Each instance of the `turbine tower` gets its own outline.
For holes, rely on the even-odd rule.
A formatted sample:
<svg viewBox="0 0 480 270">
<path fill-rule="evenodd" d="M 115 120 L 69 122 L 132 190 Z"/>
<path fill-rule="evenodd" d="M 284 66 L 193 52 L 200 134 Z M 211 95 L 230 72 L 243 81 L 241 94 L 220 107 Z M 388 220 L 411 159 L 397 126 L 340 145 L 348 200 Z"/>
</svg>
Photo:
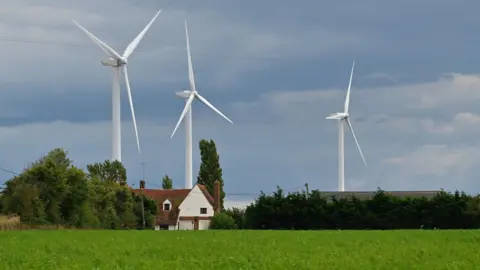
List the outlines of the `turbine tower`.
<svg viewBox="0 0 480 270">
<path fill-rule="evenodd" d="M 339 147 L 338 152 L 339 158 L 338 163 L 339 161 L 338 174 L 339 172 L 338 187 L 338 191 L 345 192 L 344 165 L 344 122 L 346 122 L 352 134 L 356 144 L 359 152 L 366 167 L 367 164 L 357 139 L 354 132 L 353 128 L 349 119 L 350 118 L 349 111 L 350 94 L 355 62 L 353 62 L 350 77 L 347 93 L 344 106 L 344 111 L 331 114 L 325 118 L 327 119 L 334 120 L 338 120 L 338 126 L 339 130 L 338 139 Z"/>
<path fill-rule="evenodd" d="M 190 49 L 188 30 L 187 26 L 187 22 L 185 20 L 185 28 L 187 48 L 188 62 L 188 73 L 189 77 L 190 89 L 178 92 L 175 94 L 185 99 L 186 103 L 184 108 L 178 121 L 171 135 L 171 139 L 173 137 L 181 122 L 185 117 L 185 131 L 186 135 L 185 156 L 185 189 L 191 189 L 193 185 L 192 166 L 192 111 L 191 106 L 195 98 L 210 108 L 229 122 L 233 124 L 233 122 L 216 108 L 209 102 L 197 92 L 195 85 L 194 71 L 193 70 Z"/>
<path fill-rule="evenodd" d="M 89 37 L 106 53 L 109 58 L 101 61 L 102 65 L 112 67 L 113 69 L 112 92 L 112 161 L 116 160 L 121 161 L 121 118 L 120 95 L 120 78 L 122 70 L 125 78 L 125 82 L 127 90 L 136 138 L 138 151 L 140 154 L 140 146 L 132 97 L 127 70 L 128 57 L 132 54 L 148 30 L 161 12 L 163 10 L 159 10 L 150 22 L 146 26 L 131 42 L 124 51 L 122 55 L 118 53 L 108 45 L 99 39 L 81 25 L 75 21 L 72 21 Z"/>
</svg>

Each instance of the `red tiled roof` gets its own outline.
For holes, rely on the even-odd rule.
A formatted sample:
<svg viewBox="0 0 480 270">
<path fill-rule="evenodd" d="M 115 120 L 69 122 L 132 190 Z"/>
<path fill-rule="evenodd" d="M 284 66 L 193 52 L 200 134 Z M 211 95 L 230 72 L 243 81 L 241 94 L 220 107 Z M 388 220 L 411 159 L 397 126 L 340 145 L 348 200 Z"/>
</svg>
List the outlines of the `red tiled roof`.
<svg viewBox="0 0 480 270">
<path fill-rule="evenodd" d="M 213 197 L 207 189 L 206 186 L 205 186 L 201 184 L 197 184 L 204 195 L 213 207 L 214 203 L 214 199 Z"/>
<path fill-rule="evenodd" d="M 168 198 L 171 202 L 173 198 L 175 200 L 181 199 L 183 201 L 186 197 L 190 191 L 190 189 L 143 189 L 143 190 L 144 195 L 158 202 L 162 203 Z M 138 189 L 134 189 L 134 192 L 139 193 L 143 192 L 142 191 L 142 190 Z"/>
<path fill-rule="evenodd" d="M 175 225 L 176 221 L 178 217 L 179 211 L 178 207 L 188 195 L 190 191 L 189 189 L 165 189 L 167 190 L 159 189 L 142 189 L 144 190 L 137 189 L 132 190 L 136 193 L 144 193 L 146 197 L 154 200 L 157 202 L 157 206 L 156 225 Z M 163 210 L 163 202 L 168 199 L 171 204 L 170 210 L 167 211 Z"/>
<path fill-rule="evenodd" d="M 156 225 L 175 225 L 178 218 L 179 212 L 178 207 L 184 200 L 190 192 L 190 189 L 142 189 L 144 190 L 136 189 L 132 189 L 135 193 L 139 194 L 143 192 L 145 196 L 156 201 L 157 203 L 157 208 Z M 198 184 L 199 188 L 210 203 L 213 207 L 214 200 L 212 196 L 204 185 Z M 171 207 L 169 211 L 163 211 L 163 202 L 168 199 L 171 203 Z"/>
</svg>

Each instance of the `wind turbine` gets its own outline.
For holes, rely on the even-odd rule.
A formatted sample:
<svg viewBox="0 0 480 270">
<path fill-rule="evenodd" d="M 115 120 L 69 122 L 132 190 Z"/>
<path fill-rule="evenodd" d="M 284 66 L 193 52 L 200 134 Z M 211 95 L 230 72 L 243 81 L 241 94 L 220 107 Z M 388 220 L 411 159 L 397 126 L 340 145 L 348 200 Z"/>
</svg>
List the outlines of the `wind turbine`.
<svg viewBox="0 0 480 270">
<path fill-rule="evenodd" d="M 356 144 L 359 152 L 366 167 L 367 164 L 357 139 L 354 132 L 353 128 L 349 119 L 350 118 L 349 111 L 350 94 L 355 62 L 353 62 L 350 77 L 347 93 L 344 106 L 344 111 L 331 114 L 325 118 L 327 119 L 334 120 L 338 120 L 339 136 L 338 138 L 339 142 L 339 147 L 338 151 L 339 157 L 339 176 L 338 183 L 339 187 L 338 187 L 341 192 L 345 191 L 344 166 L 344 122 L 346 122 L 352 134 Z"/>
<path fill-rule="evenodd" d="M 186 178 L 185 183 L 185 189 L 191 189 L 193 184 L 192 175 L 192 111 L 191 106 L 195 98 L 210 108 L 229 122 L 233 124 L 233 122 L 203 97 L 196 91 L 194 74 L 191 57 L 187 23 L 185 20 L 185 28 L 187 48 L 188 62 L 188 71 L 190 87 L 190 90 L 179 91 L 175 94 L 185 99 L 186 103 L 183 111 L 171 135 L 171 139 L 173 137 L 181 122 L 185 118 L 186 145 L 185 150 L 185 174 Z"/>
<path fill-rule="evenodd" d="M 109 60 L 102 60 L 101 63 L 104 66 L 108 66 L 113 68 L 112 93 L 112 161 L 115 160 L 121 161 L 121 118 L 120 95 L 120 78 L 122 70 L 123 70 L 131 111 L 137 143 L 138 152 L 140 153 L 140 146 L 132 97 L 128 75 L 127 68 L 128 58 L 134 51 L 162 10 L 159 10 L 150 22 L 146 26 L 131 42 L 124 51 L 122 55 L 118 53 L 108 45 L 99 39 L 86 29 L 74 20 L 73 22 L 89 37 L 107 54 Z"/>
</svg>

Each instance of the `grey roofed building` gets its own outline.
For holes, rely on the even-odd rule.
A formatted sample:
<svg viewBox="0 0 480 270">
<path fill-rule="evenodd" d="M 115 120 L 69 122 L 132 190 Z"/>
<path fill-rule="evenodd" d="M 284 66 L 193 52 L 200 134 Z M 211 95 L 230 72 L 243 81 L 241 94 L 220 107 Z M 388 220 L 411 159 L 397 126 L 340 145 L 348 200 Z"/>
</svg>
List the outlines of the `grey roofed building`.
<svg viewBox="0 0 480 270">
<path fill-rule="evenodd" d="M 374 196 L 377 191 L 363 191 L 341 192 L 326 192 L 320 191 L 320 193 L 324 198 L 331 199 L 333 196 L 337 199 L 347 198 L 353 196 L 359 199 L 368 199 Z M 385 191 L 384 190 L 385 194 L 392 195 L 396 197 L 406 197 L 417 198 L 421 197 L 432 198 L 441 191 Z"/>
</svg>

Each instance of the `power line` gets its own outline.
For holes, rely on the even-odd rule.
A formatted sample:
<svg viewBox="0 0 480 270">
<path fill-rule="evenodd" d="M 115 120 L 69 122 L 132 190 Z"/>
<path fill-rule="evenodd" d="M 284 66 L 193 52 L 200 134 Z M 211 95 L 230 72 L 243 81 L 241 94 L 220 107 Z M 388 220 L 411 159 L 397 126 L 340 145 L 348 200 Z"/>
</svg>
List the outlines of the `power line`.
<svg viewBox="0 0 480 270">
<path fill-rule="evenodd" d="M 142 165 L 142 178 L 145 182 L 146 181 L 145 178 L 145 165 L 148 164 L 155 163 L 151 161 L 144 161 L 139 163 Z"/>
<path fill-rule="evenodd" d="M 23 43 L 34 44 L 53 45 L 71 47 L 72 47 L 95 48 L 96 46 L 89 44 L 78 43 L 66 42 L 50 40 L 35 39 L 31 39 L 19 37 L 0 37 L 0 42 L 8 42 Z M 149 49 L 138 49 L 135 51 L 151 51 L 156 50 L 159 48 L 155 49 L 151 48 Z"/>
<path fill-rule="evenodd" d="M 11 174 L 16 176 L 19 175 L 19 174 L 10 170 L 0 167 L 0 170 Z M 0 187 L 0 191 L 3 191 L 4 189 L 4 187 Z M 5 185 L 5 183 L 1 184 L 4 185 Z"/>
<path fill-rule="evenodd" d="M 142 217 L 143 227 L 144 229 L 146 225 L 145 216 L 144 203 L 143 196 L 141 196 L 142 213 Z M 151 163 L 152 162 L 147 162 L 143 161 L 145 162 L 141 162 L 142 168 L 142 179 L 145 183 L 146 182 L 145 177 L 145 166 L 147 163 Z M 143 189 L 141 189 L 142 191 L 142 195 L 143 193 Z"/>
<path fill-rule="evenodd" d="M 18 173 L 12 171 L 4 168 L 0 167 L 0 170 L 14 175 L 18 175 Z"/>
<path fill-rule="evenodd" d="M 0 37 L 0 42 L 7 42 L 22 43 L 31 44 L 46 45 L 63 46 L 67 47 L 88 48 L 95 48 L 98 47 L 92 44 L 78 43 L 49 40 L 37 39 L 32 39 L 20 37 Z M 279 58 L 276 56 L 256 56 L 254 57 L 250 56 L 247 58 L 251 58 L 259 60 L 273 60 Z M 149 48 L 143 49 L 139 48 L 134 51 L 138 52 L 150 52 L 163 49 L 160 46 L 155 48 Z M 202 57 L 207 57 L 213 55 L 202 53 L 195 53 L 195 55 Z"/>
<path fill-rule="evenodd" d="M 6 42 L 27 43 L 39 44 L 56 45 L 64 46 L 81 47 L 94 47 L 93 45 L 69 43 L 67 42 L 63 42 L 47 40 L 38 40 L 24 38 L 18 37 L 0 37 L 0 41 Z"/>
</svg>

